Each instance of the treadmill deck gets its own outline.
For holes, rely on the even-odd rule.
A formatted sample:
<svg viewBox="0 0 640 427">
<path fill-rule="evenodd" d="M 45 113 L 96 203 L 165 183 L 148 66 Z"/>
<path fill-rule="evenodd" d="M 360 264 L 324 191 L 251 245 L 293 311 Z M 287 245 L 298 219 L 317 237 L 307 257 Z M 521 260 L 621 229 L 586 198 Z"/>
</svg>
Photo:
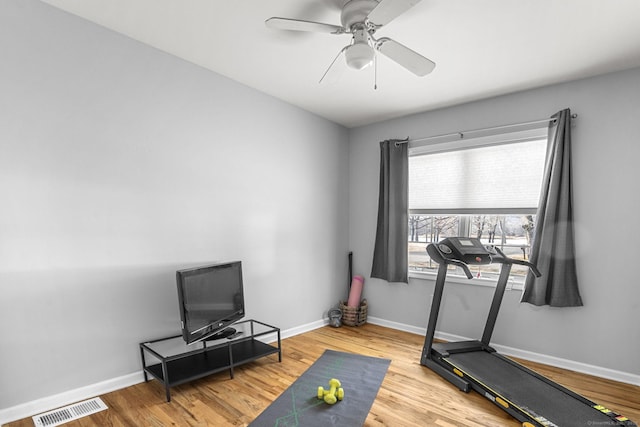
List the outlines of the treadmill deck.
<svg viewBox="0 0 640 427">
<path fill-rule="evenodd" d="M 490 353 L 483 351 L 462 353 L 455 353 L 441 359 L 461 371 L 467 376 L 499 396 L 511 405 L 519 408 L 544 425 L 565 427 L 566 426 L 613 425 L 617 420 L 604 413 L 607 409 L 597 409 L 586 402 L 580 400 L 548 382 L 511 363 L 495 353 Z M 550 425 L 544 422 L 551 421 Z"/>
</svg>

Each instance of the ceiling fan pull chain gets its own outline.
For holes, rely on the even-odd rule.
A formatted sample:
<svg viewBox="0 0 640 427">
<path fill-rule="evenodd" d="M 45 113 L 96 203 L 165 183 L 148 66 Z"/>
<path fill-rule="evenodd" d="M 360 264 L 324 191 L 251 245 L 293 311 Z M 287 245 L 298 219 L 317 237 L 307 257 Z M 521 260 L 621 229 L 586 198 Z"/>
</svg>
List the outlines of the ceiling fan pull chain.
<svg viewBox="0 0 640 427">
<path fill-rule="evenodd" d="M 377 53 L 374 57 L 374 90 L 377 90 Z"/>
<path fill-rule="evenodd" d="M 338 53 L 325 72 L 319 81 L 319 84 L 322 83 L 322 82 L 340 55 L 345 51 L 348 46 L 344 48 L 339 52 Z"/>
</svg>

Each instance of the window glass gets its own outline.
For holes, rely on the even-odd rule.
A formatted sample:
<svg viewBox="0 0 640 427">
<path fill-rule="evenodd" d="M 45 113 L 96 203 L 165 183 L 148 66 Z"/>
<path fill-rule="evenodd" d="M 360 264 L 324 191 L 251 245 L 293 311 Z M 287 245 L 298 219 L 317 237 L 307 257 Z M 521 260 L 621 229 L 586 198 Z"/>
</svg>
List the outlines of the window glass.
<svg viewBox="0 0 640 427">
<path fill-rule="evenodd" d="M 484 244 L 494 245 L 504 252 L 507 256 L 518 259 L 529 259 L 532 234 L 535 223 L 535 214 L 491 215 L 423 215 L 409 213 L 409 272 L 437 272 L 438 264 L 432 261 L 426 252 L 426 248 L 429 243 L 436 242 L 448 237 L 462 236 L 479 238 Z M 491 265 L 469 266 L 476 277 L 497 281 L 500 264 Z M 516 282 L 523 282 L 528 268 L 514 264 L 511 271 L 511 279 Z M 451 267 L 453 274 L 464 275 L 459 269 Z"/>
</svg>

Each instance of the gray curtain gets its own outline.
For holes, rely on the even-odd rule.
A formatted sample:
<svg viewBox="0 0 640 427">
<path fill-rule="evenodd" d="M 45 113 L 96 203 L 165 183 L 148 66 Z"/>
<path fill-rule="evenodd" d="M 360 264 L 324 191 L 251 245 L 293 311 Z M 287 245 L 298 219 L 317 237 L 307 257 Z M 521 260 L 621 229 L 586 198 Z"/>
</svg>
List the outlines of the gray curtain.
<svg viewBox="0 0 640 427">
<path fill-rule="evenodd" d="M 398 140 L 388 140 L 380 143 L 380 174 L 378 212 L 376 235 L 371 276 L 383 279 L 389 282 L 397 282 L 408 283 L 408 158 L 408 143 L 397 144 Z"/>
<path fill-rule="evenodd" d="M 531 273 L 527 275 L 522 301 L 539 306 L 546 305 L 559 307 L 582 306 L 582 301 L 579 293 L 575 261 L 572 202 L 571 161 L 571 114 L 568 108 L 555 114 L 549 126 L 548 143 L 541 193 L 531 251 L 530 261 L 535 264 L 543 275 L 538 279 Z"/>
</svg>

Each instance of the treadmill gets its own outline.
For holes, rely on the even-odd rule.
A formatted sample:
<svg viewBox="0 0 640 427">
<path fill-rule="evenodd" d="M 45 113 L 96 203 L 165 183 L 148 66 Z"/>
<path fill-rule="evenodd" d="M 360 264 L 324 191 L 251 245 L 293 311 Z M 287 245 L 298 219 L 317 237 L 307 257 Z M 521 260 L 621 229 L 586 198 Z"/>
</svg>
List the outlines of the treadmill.
<svg viewBox="0 0 640 427">
<path fill-rule="evenodd" d="M 497 247 L 483 245 L 479 239 L 473 238 L 452 237 L 427 246 L 428 255 L 439 265 L 424 346 L 421 358 L 421 364 L 431 369 L 463 391 L 468 393 L 472 388 L 522 423 L 522 427 L 578 427 L 603 425 L 610 426 L 638 426 L 629 419 L 585 398 L 500 354 L 489 344 L 513 263 L 526 266 L 539 278 L 541 273 L 529 262 L 508 257 Z M 501 263 L 501 269 L 488 317 L 481 340 L 439 343 L 433 342 L 448 266 L 460 266 L 470 280 L 473 276 L 467 265 L 478 265 L 491 263 Z"/>
</svg>

